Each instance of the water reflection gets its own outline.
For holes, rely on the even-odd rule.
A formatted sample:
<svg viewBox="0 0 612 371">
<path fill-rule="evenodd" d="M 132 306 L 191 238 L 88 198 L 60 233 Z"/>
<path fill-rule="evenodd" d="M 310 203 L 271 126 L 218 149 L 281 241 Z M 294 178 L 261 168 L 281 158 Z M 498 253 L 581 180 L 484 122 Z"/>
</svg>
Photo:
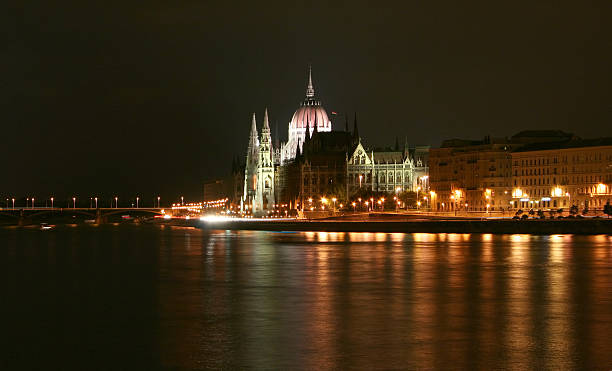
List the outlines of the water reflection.
<svg viewBox="0 0 612 371">
<path fill-rule="evenodd" d="M 117 227 L 69 228 L 49 234 L 2 231 L 4 244 L 0 250 L 0 267 L 7 283 L 5 314 L 14 320 L 5 333 L 19 344 L 19 332 L 39 334 L 34 349 L 60 351 L 53 343 L 66 344 L 86 356 L 73 361 L 110 366 L 119 360 L 152 368 L 181 369 L 215 368 L 308 369 L 416 369 L 491 369 L 566 369 L 570 368 L 605 369 L 611 364 L 609 335 L 612 331 L 612 240 L 611 236 L 531 235 L 411 234 L 306 232 L 298 233 L 207 231 L 181 228 Z M 39 327 L 58 322 L 53 336 L 40 336 Z M 14 344 L 6 347 L 23 360 L 28 351 Z M 49 315 L 24 311 L 24 304 L 29 308 L 49 308 Z M 66 312 L 80 321 L 56 320 Z M 114 346 L 118 333 L 126 340 Z M 83 306 L 83 297 L 92 302 Z M 107 349 L 107 353 L 88 350 Z M 37 296 L 22 294 L 28 290 Z"/>
</svg>

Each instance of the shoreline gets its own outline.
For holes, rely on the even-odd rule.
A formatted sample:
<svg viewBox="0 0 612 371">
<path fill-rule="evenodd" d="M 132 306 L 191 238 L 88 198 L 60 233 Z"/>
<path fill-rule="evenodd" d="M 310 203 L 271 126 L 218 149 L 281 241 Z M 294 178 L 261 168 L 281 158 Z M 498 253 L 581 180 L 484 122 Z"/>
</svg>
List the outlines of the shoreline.
<svg viewBox="0 0 612 371">
<path fill-rule="evenodd" d="M 476 233 L 499 234 L 531 234 L 535 235 L 572 234 L 590 235 L 601 234 L 612 234 L 612 219 L 591 219 L 579 220 L 471 220 L 413 221 L 301 221 L 227 221 L 205 222 L 198 220 L 187 221 L 180 225 L 188 225 L 206 230 L 237 230 L 302 231 L 346 232 L 416 233 Z"/>
<path fill-rule="evenodd" d="M 487 220 L 469 219 L 419 220 L 373 218 L 368 220 L 273 220 L 230 220 L 206 221 L 195 219 L 181 219 L 146 221 L 137 223 L 127 222 L 97 224 L 85 223 L 78 221 L 68 223 L 64 220 L 47 220 L 48 224 L 54 227 L 96 227 L 108 225 L 137 225 L 189 227 L 205 230 L 241 230 L 291 232 L 315 231 L 328 232 L 360 232 L 383 233 L 452 233 L 463 234 L 467 233 L 484 234 L 520 234 L 543 235 L 568 234 L 583 235 L 612 235 L 612 218 L 601 218 L 552 220 L 548 219 L 542 220 L 535 219 L 525 220 L 499 219 Z M 12 229 L 36 229 L 40 227 L 37 222 L 21 226 L 10 224 L 5 224 L 0 227 Z"/>
</svg>

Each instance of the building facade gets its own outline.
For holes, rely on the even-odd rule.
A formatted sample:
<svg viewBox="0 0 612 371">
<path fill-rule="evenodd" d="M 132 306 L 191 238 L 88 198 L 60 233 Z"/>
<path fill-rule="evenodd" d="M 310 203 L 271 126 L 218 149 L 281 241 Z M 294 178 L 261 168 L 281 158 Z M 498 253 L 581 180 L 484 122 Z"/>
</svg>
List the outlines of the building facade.
<svg viewBox="0 0 612 371">
<path fill-rule="evenodd" d="M 430 178 L 431 192 L 427 201 L 433 210 L 448 211 L 462 210 L 467 211 L 481 211 L 507 209 L 511 198 L 511 155 L 512 145 L 506 138 L 494 139 L 487 137 L 482 141 L 453 140 L 445 141 L 440 148 L 430 150 Z"/>
<path fill-rule="evenodd" d="M 562 142 L 535 144 L 525 146 L 512 153 L 513 171 L 513 207 L 522 209 L 537 208 L 565 208 L 575 205 L 581 209 L 602 209 L 604 204 L 611 200 L 612 174 L 612 137 L 592 140 L 573 140 Z"/>
<path fill-rule="evenodd" d="M 457 139 L 445 141 L 440 148 L 430 150 L 431 205 L 434 210 L 445 211 L 461 210 L 466 211 L 496 211 L 514 209 L 555 209 L 575 206 L 599 209 L 609 200 L 612 180 L 612 156 L 610 139 L 582 140 L 570 134 L 557 131 L 524 131 L 510 138 L 489 138 L 478 141 Z"/>
<path fill-rule="evenodd" d="M 366 188 L 376 192 L 397 193 L 405 191 L 416 191 L 418 187 L 421 192 L 428 192 L 428 157 L 429 147 L 423 146 L 410 148 L 406 143 L 402 152 L 399 148 L 376 150 L 366 150 L 360 139 L 347 160 L 347 191 L 349 195 L 357 192 L 361 189 Z"/>
<path fill-rule="evenodd" d="M 294 209 L 305 209 L 307 200 L 331 194 L 338 198 L 347 199 L 365 185 L 373 191 L 389 193 L 399 191 L 420 189 L 428 186 L 428 147 L 410 147 L 406 145 L 403 151 L 398 149 L 370 150 L 365 148 L 358 133 L 356 116 L 352 134 L 348 129 L 348 121 L 344 130 L 332 131 L 332 123 L 321 103 L 316 97 L 312 79 L 312 72 L 309 70 L 305 99 L 294 113 L 288 127 L 288 141 L 273 146 L 270 132 L 267 109 L 264 117 L 261 134 L 258 133 L 255 114 L 253 114 L 244 170 L 244 181 L 240 209 L 255 214 L 273 213 L 276 206 L 281 205 Z"/>
</svg>

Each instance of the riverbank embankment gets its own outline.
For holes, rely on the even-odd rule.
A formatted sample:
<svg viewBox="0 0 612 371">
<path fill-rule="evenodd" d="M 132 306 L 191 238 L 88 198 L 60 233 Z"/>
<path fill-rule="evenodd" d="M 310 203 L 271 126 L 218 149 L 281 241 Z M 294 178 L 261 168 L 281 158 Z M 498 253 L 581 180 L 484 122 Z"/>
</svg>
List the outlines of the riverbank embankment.
<svg viewBox="0 0 612 371">
<path fill-rule="evenodd" d="M 194 220 L 186 221 L 188 225 L 204 229 L 243 230 L 292 231 L 359 232 L 408 233 L 474 233 L 547 235 L 554 234 L 612 234 L 612 219 L 578 219 L 556 220 L 506 220 L 457 220 L 381 221 L 328 221 L 310 220 L 281 221 L 275 220 L 263 221 L 227 220 L 206 222 L 208 221 Z"/>
</svg>

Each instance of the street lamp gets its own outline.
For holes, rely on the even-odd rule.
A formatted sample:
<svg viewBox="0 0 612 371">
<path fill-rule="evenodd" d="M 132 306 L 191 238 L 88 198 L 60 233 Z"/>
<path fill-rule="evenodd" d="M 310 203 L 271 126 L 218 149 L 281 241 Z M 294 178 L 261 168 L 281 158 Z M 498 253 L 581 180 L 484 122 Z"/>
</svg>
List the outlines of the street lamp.
<svg viewBox="0 0 612 371">
<path fill-rule="evenodd" d="M 352 205 L 354 209 L 354 213 L 356 210 L 356 203 L 354 202 L 352 202 Z"/>
<path fill-rule="evenodd" d="M 139 197 L 136 197 L 136 208 L 139 208 L 139 203 L 138 205 L 139 201 Z"/>
<path fill-rule="evenodd" d="M 158 204 L 158 208 L 160 208 L 160 196 L 158 196 L 157 199 Z"/>
<path fill-rule="evenodd" d="M 363 177 L 360 173 L 359 178 L 359 187 L 361 188 L 362 183 L 362 179 Z"/>
<path fill-rule="evenodd" d="M 10 199 L 12 200 L 12 207 L 14 210 L 15 199 L 14 198 Z"/>
<path fill-rule="evenodd" d="M 76 197 L 74 197 L 72 198 L 73 202 L 73 208 L 76 208 Z"/>
<path fill-rule="evenodd" d="M 334 212 L 335 210 L 335 204 L 337 200 L 334 196 L 332 199 L 333 205 Z"/>
<path fill-rule="evenodd" d="M 95 202 L 95 206 L 97 210 L 98 207 L 98 198 L 96 197 L 94 198 Z"/>
<path fill-rule="evenodd" d="M 116 195 L 115 200 L 115 208 L 119 207 L 118 206 L 118 198 Z"/>
<path fill-rule="evenodd" d="M 32 201 L 32 210 L 34 207 L 34 202 L 35 200 L 33 196 Z"/>
<path fill-rule="evenodd" d="M 185 197 L 181 196 L 181 206 L 183 206 L 184 202 L 184 198 Z"/>
</svg>

